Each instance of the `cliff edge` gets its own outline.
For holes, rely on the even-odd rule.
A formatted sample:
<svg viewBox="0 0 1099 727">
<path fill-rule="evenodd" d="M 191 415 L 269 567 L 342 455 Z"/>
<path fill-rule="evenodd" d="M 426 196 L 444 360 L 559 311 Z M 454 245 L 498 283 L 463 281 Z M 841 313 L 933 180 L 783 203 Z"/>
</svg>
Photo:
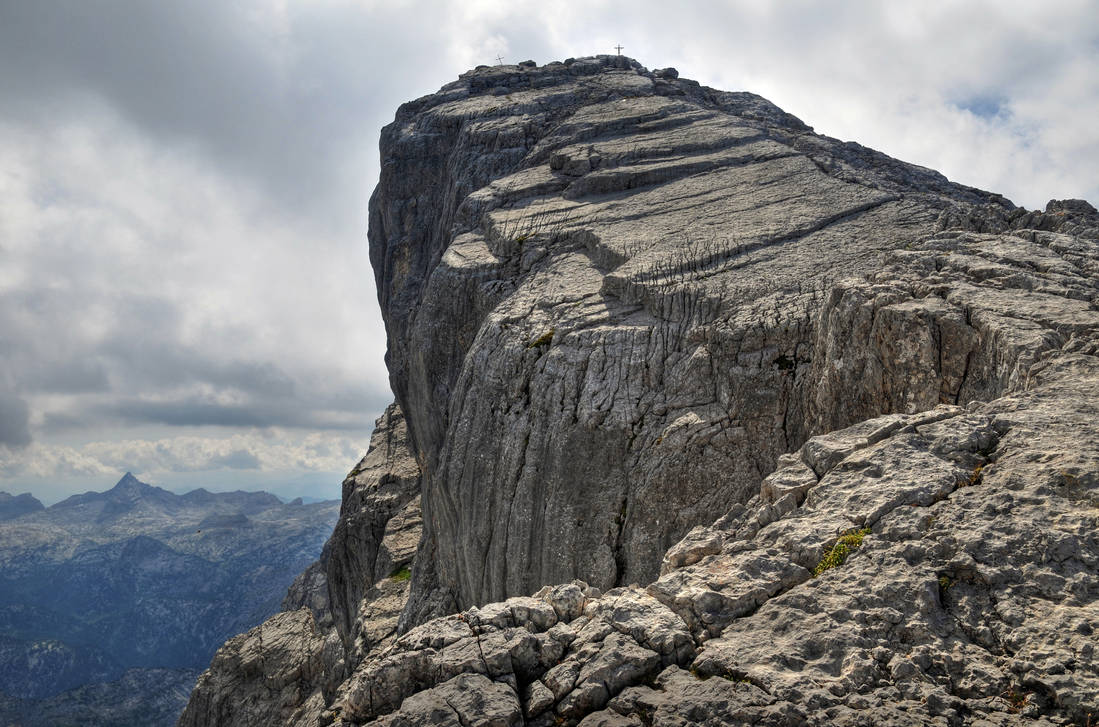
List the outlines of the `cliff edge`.
<svg viewBox="0 0 1099 727">
<path fill-rule="evenodd" d="M 1099 705 L 1096 647 L 1099 499 L 1099 215 L 1086 201 L 1055 201 L 1038 213 L 863 147 L 821 136 L 757 95 L 716 91 L 618 55 L 557 63 L 477 68 L 434 94 L 402 106 L 382 135 L 382 175 L 370 205 L 370 251 L 389 342 L 387 362 L 402 424 L 379 423 L 376 468 L 357 468 L 315 584 L 326 595 L 228 643 L 200 681 L 180 724 L 667 724 L 1084 724 Z M 381 576 L 378 554 L 388 531 L 419 534 L 413 566 Z"/>
</svg>

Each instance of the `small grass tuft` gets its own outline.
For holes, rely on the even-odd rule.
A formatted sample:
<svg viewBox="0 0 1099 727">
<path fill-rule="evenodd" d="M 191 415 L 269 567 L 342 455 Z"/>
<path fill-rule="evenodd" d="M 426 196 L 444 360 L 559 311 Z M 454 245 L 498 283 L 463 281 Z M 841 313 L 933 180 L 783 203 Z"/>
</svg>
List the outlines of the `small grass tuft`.
<svg viewBox="0 0 1099 727">
<path fill-rule="evenodd" d="M 974 486 L 981 483 L 984 464 L 978 464 L 967 481 L 963 486 Z"/>
<path fill-rule="evenodd" d="M 826 554 L 813 570 L 814 577 L 818 576 L 828 570 L 843 564 L 851 553 L 860 547 L 865 536 L 871 532 L 870 527 L 857 530 L 852 530 L 841 535 L 830 551 Z"/>
<path fill-rule="evenodd" d="M 1008 713 L 1016 714 L 1020 713 L 1027 704 L 1028 699 L 1030 695 L 1025 691 L 1011 687 L 1000 695 L 1009 704 Z"/>
<path fill-rule="evenodd" d="M 955 579 L 954 579 L 947 575 L 943 574 L 938 577 L 938 592 L 940 604 L 946 607 L 947 605 L 947 597 L 950 590 L 955 585 Z"/>
<path fill-rule="evenodd" d="M 390 574 L 390 579 L 396 581 L 409 581 L 411 577 L 411 572 L 410 567 L 406 565 L 399 568 Z"/>
<path fill-rule="evenodd" d="M 555 328 L 552 328 L 537 338 L 530 342 L 527 346 L 528 349 L 535 348 L 545 345 L 549 345 L 552 341 L 555 332 Z"/>
</svg>

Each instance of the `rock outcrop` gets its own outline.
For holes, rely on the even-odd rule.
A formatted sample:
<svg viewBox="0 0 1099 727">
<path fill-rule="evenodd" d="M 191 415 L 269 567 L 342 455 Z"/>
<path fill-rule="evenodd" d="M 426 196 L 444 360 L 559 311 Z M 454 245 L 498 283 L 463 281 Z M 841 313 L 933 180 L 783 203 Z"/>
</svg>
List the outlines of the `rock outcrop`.
<svg viewBox="0 0 1099 727">
<path fill-rule="evenodd" d="M 419 469 L 410 447 L 404 418 L 398 406 L 392 404 L 376 422 L 368 452 L 344 480 L 340 518 L 319 560 L 307 568 L 292 585 L 283 604 L 283 611 L 256 628 L 225 643 L 199 680 L 179 725 L 266 725 L 314 720 L 323 712 L 352 666 L 393 640 L 400 612 L 407 600 L 412 561 L 420 538 Z"/>
<path fill-rule="evenodd" d="M 669 69 L 650 72 L 627 58 L 607 56 L 546 65 L 482 68 L 401 109 L 382 135 L 382 177 L 371 203 L 371 255 L 389 338 L 387 364 L 409 435 L 400 442 L 422 505 L 422 531 L 407 595 L 379 591 L 378 538 L 413 501 L 379 503 L 345 490 L 345 511 L 326 557 L 331 631 L 305 611 L 280 617 L 302 645 L 264 669 L 242 670 L 234 661 L 262 645 L 262 628 L 225 647 L 197 689 L 181 725 L 216 724 L 215 708 L 295 663 L 306 677 L 293 692 L 234 712 L 234 724 L 520 725 L 1086 724 L 1099 705 L 1099 600 L 1099 213 L 1085 201 L 1055 201 L 1038 213 L 859 146 L 823 137 L 759 97 L 704 88 Z M 369 637 L 372 609 L 407 599 L 395 636 Z M 386 468 L 372 469 L 362 493 L 381 491 Z"/>
<path fill-rule="evenodd" d="M 714 512 L 746 500 L 779 459 L 816 431 L 919 405 L 903 391 L 881 391 L 856 409 L 841 390 L 821 389 L 813 339 L 815 319 L 839 278 L 879 271 L 890 253 L 933 233 L 940 215 L 960 205 L 1014 209 L 996 196 L 951 184 L 933 172 L 897 162 L 867 149 L 818 136 L 799 121 L 752 94 L 718 92 L 666 73 L 648 73 L 627 58 L 608 57 L 535 68 L 480 68 L 431 96 L 404 105 L 382 135 L 382 176 L 371 203 L 371 255 L 389 338 L 387 364 L 424 470 L 424 541 L 405 623 L 582 577 L 599 588 L 654 579 L 665 550 Z"/>
</svg>

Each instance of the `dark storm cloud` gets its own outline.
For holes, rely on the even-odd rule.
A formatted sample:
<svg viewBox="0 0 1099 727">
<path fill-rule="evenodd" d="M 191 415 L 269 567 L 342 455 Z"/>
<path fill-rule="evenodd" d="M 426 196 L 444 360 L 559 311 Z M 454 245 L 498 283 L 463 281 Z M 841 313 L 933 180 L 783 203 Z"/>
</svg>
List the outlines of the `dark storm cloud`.
<svg viewBox="0 0 1099 727">
<path fill-rule="evenodd" d="M 21 398 L 8 394 L 0 393 L 0 445 L 5 445 L 9 447 L 23 447 L 31 443 L 31 437 L 29 427 L 29 410 L 27 405 Z"/>
<path fill-rule="evenodd" d="M 304 428 L 319 430 L 330 429 L 343 430 L 365 428 L 369 423 L 362 406 L 358 403 L 348 410 L 334 411 L 302 406 L 303 402 L 294 400 L 273 401 L 268 399 L 256 400 L 244 403 L 226 403 L 195 398 L 158 401 L 122 398 L 92 411 L 102 420 L 116 420 L 126 424 L 163 424 L 175 426 L 264 427 L 274 426 Z"/>
<path fill-rule="evenodd" d="M 372 423 L 371 418 L 389 403 L 392 398 L 388 391 L 376 391 L 368 384 L 331 382 L 324 388 L 310 386 L 302 396 L 293 389 L 271 392 L 260 380 L 232 379 L 231 386 L 225 379 L 217 389 L 207 380 L 196 380 L 197 385 L 149 385 L 141 390 L 157 394 L 134 395 L 116 391 L 106 395 L 84 397 L 64 411 L 46 411 L 40 426 L 42 433 L 55 434 L 93 431 L 98 427 L 145 427 L 151 425 L 178 427 L 268 428 L 275 427 L 305 429 L 315 431 L 366 431 Z M 190 378 L 193 373 L 181 368 L 180 373 Z"/>
<path fill-rule="evenodd" d="M 219 360 L 228 347 L 227 342 L 214 340 L 208 342 L 209 348 L 185 346 L 172 336 L 160 334 L 146 327 L 130 329 L 136 333 L 119 332 L 96 347 L 95 354 L 114 363 L 113 367 L 129 384 L 160 390 L 164 390 L 196 383 L 208 385 L 216 390 L 231 390 L 268 398 L 291 398 L 295 393 L 295 381 L 271 361 L 233 360 Z"/>
<path fill-rule="evenodd" d="M 198 346 L 183 343 L 183 304 L 144 294 L 113 293 L 109 297 L 110 319 L 106 331 L 92 339 L 68 335 L 48 335 L 80 323 L 82 312 L 72 299 L 95 300 L 93 291 L 77 291 L 77 296 L 41 290 L 19 290 L 0 296 L 0 330 L 6 331 L 8 374 L 17 389 L 32 393 L 93 393 L 111 390 L 110 378 L 124 387 L 161 390 L 202 383 L 216 390 L 233 390 L 256 396 L 283 398 L 294 396 L 295 381 L 273 362 L 233 358 L 233 331 L 214 332 Z"/>
<path fill-rule="evenodd" d="M 48 2 L 6 2 L 0 27 L 0 93 L 9 105 L 7 112 L 33 122 L 54 121 L 57 113 L 82 113 L 95 98 L 103 101 L 148 135 L 168 144 L 194 147 L 222 170 L 249 176 L 285 207 L 338 216 L 364 217 L 360 204 L 365 200 L 365 167 L 375 150 L 375 129 L 391 118 L 395 105 L 419 79 L 429 91 L 428 74 L 408 66 L 400 76 L 383 71 L 411 34 L 434 44 L 430 26 L 420 25 L 414 13 L 387 10 L 385 4 L 335 5 L 324 3 L 291 4 L 282 14 L 275 3 L 198 0 L 187 2 L 147 2 L 136 0 L 52 0 Z"/>
<path fill-rule="evenodd" d="M 21 389 L 28 392 L 46 392 L 66 394 L 74 394 L 106 392 L 111 388 L 105 368 L 101 362 L 94 360 L 78 359 L 67 361 L 43 361 L 40 366 L 23 371 L 20 376 Z"/>
</svg>

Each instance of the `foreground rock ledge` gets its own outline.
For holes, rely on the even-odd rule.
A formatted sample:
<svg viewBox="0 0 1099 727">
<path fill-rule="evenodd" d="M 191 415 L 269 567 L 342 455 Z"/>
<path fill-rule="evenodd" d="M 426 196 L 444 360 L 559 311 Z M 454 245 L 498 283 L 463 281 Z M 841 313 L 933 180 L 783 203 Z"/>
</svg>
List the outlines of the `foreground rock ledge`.
<svg viewBox="0 0 1099 727">
<path fill-rule="evenodd" d="M 309 604 L 228 643 L 200 681 L 180 724 L 962 725 L 1087 724 L 1098 707 L 1099 583 L 1099 216 L 1085 201 L 1061 201 L 1035 213 L 852 144 L 826 139 L 756 96 L 714 91 L 617 56 L 561 64 L 477 69 L 434 95 L 404 106 L 383 136 L 383 177 L 372 203 L 371 248 L 390 344 L 388 362 L 400 407 L 380 420 L 371 453 L 349 478 L 340 528 L 293 604 Z M 421 526 L 412 482 L 422 494 L 423 532 L 409 587 L 395 564 L 408 562 L 406 539 Z M 408 599 L 396 634 L 394 607 Z"/>
</svg>

